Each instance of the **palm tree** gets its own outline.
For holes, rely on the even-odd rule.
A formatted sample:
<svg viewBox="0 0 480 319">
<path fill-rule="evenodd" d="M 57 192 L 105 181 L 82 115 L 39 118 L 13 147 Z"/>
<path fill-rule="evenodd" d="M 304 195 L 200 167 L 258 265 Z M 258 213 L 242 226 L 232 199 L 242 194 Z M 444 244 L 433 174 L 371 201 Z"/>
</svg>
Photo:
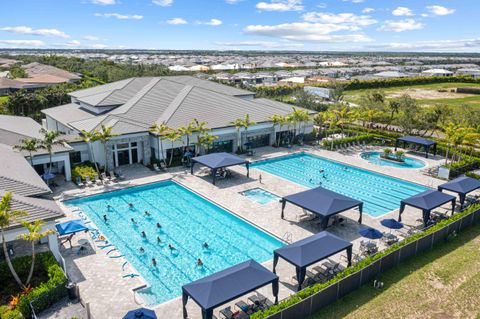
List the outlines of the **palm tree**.
<svg viewBox="0 0 480 319">
<path fill-rule="evenodd" d="M 270 117 L 270 119 L 273 123 L 274 132 L 275 136 L 275 143 L 278 148 L 279 144 L 279 140 L 277 137 L 276 131 L 275 128 L 278 124 L 279 128 L 279 131 L 281 131 L 282 127 L 285 122 L 285 117 L 281 115 L 274 115 Z"/>
<path fill-rule="evenodd" d="M 194 126 L 194 132 L 198 133 L 197 134 L 197 141 L 196 145 L 201 145 L 200 141 L 200 137 L 210 131 L 210 127 L 209 129 L 206 125 L 209 123 L 205 122 L 199 122 L 197 118 L 194 118 L 192 122 Z M 196 150 L 195 153 L 198 154 L 199 154 L 200 150 Z"/>
<path fill-rule="evenodd" d="M 42 238 L 55 233 L 55 231 L 53 230 L 42 231 L 42 227 L 44 222 L 40 220 L 31 223 L 27 221 L 23 220 L 19 222 L 27 229 L 28 233 L 22 234 L 17 237 L 20 239 L 22 239 L 31 243 L 32 254 L 32 258 L 31 265 L 28 277 L 25 283 L 25 287 L 29 284 L 33 274 L 35 263 L 35 243 Z"/>
<path fill-rule="evenodd" d="M 209 148 L 218 137 L 219 136 L 215 136 L 208 133 L 205 133 L 205 134 L 199 137 L 198 140 L 198 148 L 203 147 L 207 150 L 209 149 Z"/>
<path fill-rule="evenodd" d="M 24 211 L 11 211 L 11 205 L 12 193 L 10 192 L 5 193 L 0 201 L 0 229 L 2 238 L 3 248 L 4 255 L 8 266 L 11 272 L 13 277 L 20 287 L 24 288 L 24 286 L 18 275 L 12 265 L 8 251 L 6 242 L 5 237 L 5 231 L 13 222 L 17 220 L 21 217 L 27 215 L 28 213 Z"/>
<path fill-rule="evenodd" d="M 171 154 L 169 164 L 170 167 L 172 165 L 173 157 L 174 143 L 183 140 L 180 138 L 184 135 L 183 134 L 180 130 L 170 130 L 165 136 L 171 143 Z"/>
<path fill-rule="evenodd" d="M 51 173 L 52 163 L 53 147 L 56 145 L 62 145 L 66 142 L 58 137 L 62 135 L 62 133 L 58 131 L 50 131 L 43 128 L 39 131 L 43 136 L 41 143 L 42 147 L 46 149 L 49 155 L 49 173 Z"/>
<path fill-rule="evenodd" d="M 243 123 L 244 125 L 243 119 L 236 119 L 233 121 L 229 123 L 234 126 L 236 128 L 237 132 L 237 150 L 240 151 L 242 150 L 241 142 L 241 138 L 240 131 L 244 126 Z"/>
<path fill-rule="evenodd" d="M 391 125 L 396 114 L 398 114 L 400 110 L 400 103 L 397 101 L 396 101 L 392 100 L 394 101 L 389 101 L 387 104 L 388 108 L 390 111 L 390 117 L 387 125 L 385 129 L 389 130 L 388 129 L 389 125 Z"/>
<path fill-rule="evenodd" d="M 344 125 L 350 123 L 352 119 L 353 113 L 346 107 L 345 107 L 339 110 L 332 110 L 332 114 L 334 115 L 336 119 L 337 125 L 340 129 L 343 135 L 344 129 Z"/>
<path fill-rule="evenodd" d="M 243 121 L 243 125 L 245 132 L 245 140 L 248 141 L 248 128 L 251 126 L 256 124 L 255 122 L 251 121 L 250 120 L 249 114 L 246 114 L 244 119 Z"/>
<path fill-rule="evenodd" d="M 20 151 L 25 151 L 29 153 L 29 156 L 32 167 L 33 165 L 33 152 L 35 152 L 42 148 L 44 148 L 40 141 L 38 139 L 32 138 L 26 138 L 21 140 L 21 144 L 17 145 L 14 146 L 14 148 L 19 150 Z"/>
<path fill-rule="evenodd" d="M 87 145 L 88 146 L 91 159 L 93 161 L 97 174 L 99 174 L 99 170 L 94 154 L 92 143 L 96 141 L 97 139 L 97 132 L 95 131 L 90 131 L 82 130 L 80 134 L 82 138 L 82 139 Z"/>
<path fill-rule="evenodd" d="M 151 133 L 157 134 L 158 143 L 159 153 L 161 153 L 161 159 L 158 160 L 162 160 L 166 165 L 166 162 L 164 156 L 163 146 L 163 142 L 166 138 L 167 133 L 172 130 L 172 129 L 167 126 L 165 122 L 160 123 L 162 124 L 158 124 L 154 123 L 149 129 Z"/>
<path fill-rule="evenodd" d="M 301 112 L 302 110 L 292 107 L 292 112 L 290 113 L 289 114 L 292 122 L 294 126 L 294 141 L 297 135 L 297 123 L 300 127 L 300 122 L 302 117 Z"/>
<path fill-rule="evenodd" d="M 456 132 L 459 128 L 459 125 L 457 125 L 452 122 L 451 122 L 446 125 L 441 127 L 444 131 L 445 139 L 447 143 L 447 147 L 445 159 L 445 165 L 447 165 L 449 156 L 450 147 L 454 139 Z"/>
<path fill-rule="evenodd" d="M 100 141 L 103 145 L 104 146 L 105 158 L 105 166 L 104 168 L 105 174 L 108 170 L 108 164 L 107 155 L 108 151 L 107 146 L 107 142 L 111 140 L 113 137 L 117 136 L 116 134 L 112 134 L 111 131 L 112 131 L 112 127 L 108 127 L 102 124 L 101 127 L 101 131 L 97 131 L 96 134 L 96 139 Z"/>
<path fill-rule="evenodd" d="M 195 131 L 195 126 L 193 121 L 184 126 L 179 128 L 178 131 L 180 132 L 181 136 L 186 136 L 187 141 L 186 142 L 187 149 L 190 144 L 190 137 Z"/>
</svg>

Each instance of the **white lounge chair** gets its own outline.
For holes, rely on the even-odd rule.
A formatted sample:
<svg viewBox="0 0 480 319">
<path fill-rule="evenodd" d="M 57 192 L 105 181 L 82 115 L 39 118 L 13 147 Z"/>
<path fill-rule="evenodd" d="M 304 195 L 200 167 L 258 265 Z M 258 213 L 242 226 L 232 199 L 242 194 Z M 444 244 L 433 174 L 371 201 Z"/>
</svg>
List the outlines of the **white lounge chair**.
<svg viewBox="0 0 480 319">
<path fill-rule="evenodd" d="M 154 163 L 153 166 L 154 171 L 159 172 L 161 171 L 160 167 L 156 164 L 158 163 Z"/>
<path fill-rule="evenodd" d="M 93 186 L 93 182 L 91 181 L 89 176 L 86 176 L 85 178 L 85 182 L 86 186 L 90 186 L 89 187 Z"/>
<path fill-rule="evenodd" d="M 97 185 L 103 185 L 103 181 L 100 179 L 98 175 L 95 175 L 94 179 L 94 183 Z"/>
<path fill-rule="evenodd" d="M 109 172 L 110 176 L 110 181 L 115 182 L 117 181 L 117 178 L 114 172 L 115 171 L 111 171 Z M 120 179 L 122 179 L 121 176 Z"/>
<path fill-rule="evenodd" d="M 79 175 L 78 177 L 77 175 L 76 180 L 75 182 L 78 187 L 80 187 L 80 188 L 85 186 L 85 185 L 82 181 L 81 177 Z"/>
<path fill-rule="evenodd" d="M 102 179 L 104 184 L 108 183 L 110 182 L 110 178 L 107 176 L 105 172 L 101 173 L 101 179 Z"/>
</svg>

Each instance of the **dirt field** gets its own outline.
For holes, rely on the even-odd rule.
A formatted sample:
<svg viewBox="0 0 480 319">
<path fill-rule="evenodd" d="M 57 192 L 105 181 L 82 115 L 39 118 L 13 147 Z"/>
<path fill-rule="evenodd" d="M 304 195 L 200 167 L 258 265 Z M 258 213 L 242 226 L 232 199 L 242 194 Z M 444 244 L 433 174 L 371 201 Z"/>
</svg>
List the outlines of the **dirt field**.
<svg viewBox="0 0 480 319">
<path fill-rule="evenodd" d="M 455 99 L 464 98 L 468 97 L 475 96 L 474 94 L 468 94 L 456 93 L 454 89 L 446 89 L 441 92 L 438 90 L 430 89 L 410 88 L 405 89 L 401 89 L 396 91 L 391 92 L 387 92 L 386 96 L 389 98 L 397 98 L 405 94 L 407 94 L 411 97 L 415 99 L 431 100 L 440 99 Z"/>
</svg>

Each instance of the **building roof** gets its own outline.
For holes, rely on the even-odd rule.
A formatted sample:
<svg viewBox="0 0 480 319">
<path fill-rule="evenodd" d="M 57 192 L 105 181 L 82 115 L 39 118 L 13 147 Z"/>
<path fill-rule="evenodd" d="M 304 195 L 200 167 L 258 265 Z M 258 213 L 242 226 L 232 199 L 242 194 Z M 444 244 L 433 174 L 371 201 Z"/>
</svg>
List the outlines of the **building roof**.
<svg viewBox="0 0 480 319">
<path fill-rule="evenodd" d="M 16 194 L 24 196 L 33 196 L 47 194 L 51 192 L 51 191 L 34 169 L 19 152 L 15 152 L 10 146 L 4 144 L 0 144 L 0 151 L 2 155 L 2 159 L 0 167 L 0 190 L 12 191 Z"/>
<path fill-rule="evenodd" d="M 56 219 L 65 216 L 62 211 L 54 201 L 46 199 L 28 197 L 13 193 L 11 203 L 11 210 L 16 211 L 25 211 L 29 214 L 21 218 L 27 221 L 32 222 L 39 220 L 47 221 Z M 13 223 L 6 229 L 21 227 L 19 223 Z M 0 189 L 0 196 L 4 197 L 3 196 L 7 191 Z"/>
<path fill-rule="evenodd" d="M 21 89 L 23 86 L 24 85 L 20 82 L 16 80 L 13 80 L 8 78 L 0 77 L 0 89 Z"/>
<path fill-rule="evenodd" d="M 228 127 L 233 119 L 242 118 L 248 113 L 253 122 L 267 122 L 273 114 L 285 115 L 291 111 L 291 105 L 265 99 L 243 99 L 236 96 L 253 95 L 250 91 L 241 90 L 217 83 L 186 76 L 167 77 L 133 78 L 89 89 L 73 92 L 72 96 L 82 102 L 88 101 L 98 106 L 108 103 L 121 103 L 121 105 L 101 114 L 94 114 L 74 103 L 44 110 L 42 112 L 64 124 L 80 131 L 98 129 L 103 124 L 112 127 L 113 134 L 124 134 L 148 131 L 151 124 L 164 122 L 171 127 L 180 127 L 190 122 L 192 118 L 208 122 L 209 127 L 214 128 Z M 70 107 L 72 112 L 67 111 Z"/>
<path fill-rule="evenodd" d="M 63 78 L 67 81 L 72 80 L 79 80 L 82 78 L 78 75 L 67 71 L 53 66 L 40 63 L 36 62 L 34 62 L 21 66 L 28 73 L 29 77 L 33 77 L 39 75 L 50 75 Z"/>
<path fill-rule="evenodd" d="M 16 80 L 19 82 L 27 84 L 57 84 L 67 82 L 65 81 L 69 80 L 59 76 L 48 74 L 40 74 L 36 75 L 30 76 L 26 78 L 17 78 Z"/>
</svg>

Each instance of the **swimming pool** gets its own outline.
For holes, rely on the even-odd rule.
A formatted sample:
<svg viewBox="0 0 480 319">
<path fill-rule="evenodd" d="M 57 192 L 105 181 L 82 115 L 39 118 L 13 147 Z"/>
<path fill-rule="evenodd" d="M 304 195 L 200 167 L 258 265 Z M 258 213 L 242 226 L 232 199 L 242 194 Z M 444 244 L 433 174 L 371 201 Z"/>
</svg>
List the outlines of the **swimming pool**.
<svg viewBox="0 0 480 319">
<path fill-rule="evenodd" d="M 401 168 L 421 168 L 425 166 L 424 162 L 413 158 L 407 157 L 404 158 L 404 162 L 399 162 L 387 160 L 380 157 L 381 152 L 364 152 L 360 154 L 361 158 L 362 158 L 373 164 L 381 166 L 385 166 Z"/>
<path fill-rule="evenodd" d="M 253 188 L 242 192 L 241 194 L 250 199 L 254 201 L 263 205 L 268 204 L 274 201 L 278 202 L 281 198 L 278 196 L 261 188 Z"/>
<path fill-rule="evenodd" d="M 364 202 L 364 212 L 370 216 L 377 217 L 399 208 L 401 200 L 417 194 L 428 189 L 427 187 L 398 179 L 388 176 L 330 160 L 317 156 L 305 153 L 298 153 L 267 160 L 259 161 L 252 164 L 250 168 L 256 168 L 307 187 L 312 188 L 320 186 L 356 199 Z"/>
<path fill-rule="evenodd" d="M 156 305 L 181 295 L 181 286 L 185 284 L 252 258 L 259 262 L 264 262 L 272 258 L 274 250 L 282 246 L 282 242 L 211 202 L 173 181 L 165 181 L 73 200 L 65 201 L 65 205 L 79 207 L 118 250 L 117 254 L 123 254 L 127 260 L 149 284 L 150 288 L 138 292 L 149 305 Z M 196 266 L 198 257 L 203 261 L 203 267 Z M 153 267 L 151 263 L 152 258 L 156 259 L 157 267 Z M 103 220 L 103 214 L 107 215 L 108 221 Z M 170 250 L 169 245 L 175 246 L 176 250 Z M 208 245 L 207 249 L 202 246 L 205 241 Z M 146 235 L 146 239 L 141 236 L 142 230 Z M 162 243 L 157 243 L 157 236 L 161 239 Z M 140 253 L 140 247 L 144 247 L 144 253 Z M 133 208 L 129 208 L 129 203 L 133 203 Z M 145 215 L 145 211 L 149 212 L 150 216 Z M 157 222 L 162 226 L 157 229 Z M 135 220 L 136 224 L 132 223 L 131 218 Z M 112 205 L 109 210 L 106 205 Z"/>
</svg>

